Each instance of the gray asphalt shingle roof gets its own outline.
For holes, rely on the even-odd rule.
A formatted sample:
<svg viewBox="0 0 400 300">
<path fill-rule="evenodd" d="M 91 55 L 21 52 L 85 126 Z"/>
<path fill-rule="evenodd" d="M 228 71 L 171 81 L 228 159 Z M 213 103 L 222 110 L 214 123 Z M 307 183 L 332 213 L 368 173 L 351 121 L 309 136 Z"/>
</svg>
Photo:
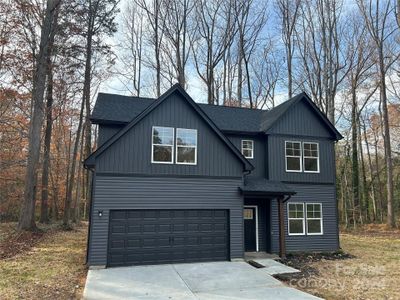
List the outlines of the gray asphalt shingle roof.
<svg viewBox="0 0 400 300">
<path fill-rule="evenodd" d="M 244 186 L 240 189 L 244 192 L 257 193 L 261 193 L 275 195 L 281 194 L 288 195 L 293 195 L 297 193 L 288 186 L 280 181 L 276 181 L 268 180 L 264 178 L 254 177 L 245 177 L 245 181 Z"/>
<path fill-rule="evenodd" d="M 280 117 L 294 104 L 302 99 L 307 99 L 321 117 L 326 124 L 336 136 L 337 140 L 341 138 L 341 135 L 312 102 L 304 92 L 269 110 L 254 109 L 211 105 L 198 103 L 198 105 L 220 130 L 225 131 L 254 133 L 267 132 Z M 92 112 L 91 119 L 92 123 L 96 124 L 105 123 L 114 123 L 127 124 L 153 103 L 157 99 L 151 98 L 135 97 L 104 93 L 99 93 L 95 106 Z"/>
<path fill-rule="evenodd" d="M 269 128 L 281 114 L 277 112 L 285 111 L 279 107 L 284 106 L 285 110 L 289 103 L 296 99 L 298 95 L 290 100 L 276 107 L 272 110 L 253 109 L 221 106 L 211 105 L 198 103 L 199 106 L 208 116 L 221 130 L 226 131 L 258 132 L 263 131 Z M 91 119 L 93 123 L 128 123 L 151 104 L 156 100 L 153 98 L 147 98 L 127 96 L 103 93 L 99 93 L 95 106 L 92 112 Z"/>
</svg>

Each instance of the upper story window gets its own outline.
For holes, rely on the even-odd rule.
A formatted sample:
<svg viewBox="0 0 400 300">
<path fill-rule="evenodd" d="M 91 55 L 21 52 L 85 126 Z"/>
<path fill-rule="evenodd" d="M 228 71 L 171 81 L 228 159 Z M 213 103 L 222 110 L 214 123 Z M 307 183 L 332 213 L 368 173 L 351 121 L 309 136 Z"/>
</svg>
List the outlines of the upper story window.
<svg viewBox="0 0 400 300">
<path fill-rule="evenodd" d="M 241 151 L 245 158 L 252 159 L 254 158 L 254 144 L 253 140 L 242 140 L 241 143 Z"/>
<path fill-rule="evenodd" d="M 303 150 L 304 172 L 319 172 L 319 148 L 318 143 L 310 142 L 304 142 L 303 145 Z"/>
<path fill-rule="evenodd" d="M 305 227 L 304 208 L 304 204 L 302 203 L 288 203 L 288 231 L 289 235 L 304 235 L 305 231 Z"/>
<path fill-rule="evenodd" d="M 319 154 L 319 144 L 315 142 L 303 142 L 303 143 L 296 141 L 285 141 L 285 150 L 286 172 L 300 172 L 304 171 L 306 173 L 320 173 Z"/>
<path fill-rule="evenodd" d="M 168 127 L 164 127 L 154 126 L 152 129 L 152 163 L 162 163 L 171 164 L 173 163 L 174 141 L 174 128 Z"/>
<path fill-rule="evenodd" d="M 295 172 L 300 172 L 302 171 L 301 150 L 301 142 L 293 141 L 286 141 L 285 144 L 285 149 L 286 167 L 286 171 Z"/>
<path fill-rule="evenodd" d="M 195 165 L 197 162 L 197 130 L 193 129 L 188 129 L 176 128 L 176 164 L 191 164 Z"/>
</svg>

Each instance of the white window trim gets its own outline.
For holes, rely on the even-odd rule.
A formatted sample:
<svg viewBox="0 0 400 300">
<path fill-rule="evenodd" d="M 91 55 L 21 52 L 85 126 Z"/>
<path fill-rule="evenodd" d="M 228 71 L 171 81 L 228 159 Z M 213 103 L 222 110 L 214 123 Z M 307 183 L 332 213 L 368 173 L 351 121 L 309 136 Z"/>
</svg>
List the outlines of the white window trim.
<svg viewBox="0 0 400 300">
<path fill-rule="evenodd" d="M 305 214 L 306 220 L 320 220 L 321 226 L 321 231 L 318 233 L 309 233 L 308 230 L 308 222 L 306 222 L 306 225 L 307 235 L 323 235 L 323 210 L 322 203 L 310 202 L 311 203 L 306 202 L 305 204 L 305 208 L 306 216 Z M 308 218 L 307 215 L 307 205 L 309 204 L 316 205 L 320 205 L 320 213 L 321 217 L 319 218 Z"/>
<path fill-rule="evenodd" d="M 288 202 L 287 205 L 287 218 L 288 222 L 287 223 L 288 235 L 291 236 L 301 236 L 306 235 L 305 232 L 306 232 L 305 223 L 305 204 L 302 202 Z M 303 218 L 293 218 L 289 217 L 289 204 L 301 204 L 303 207 Z M 302 220 L 303 228 L 303 232 L 301 233 L 290 233 L 290 220 Z"/>
<path fill-rule="evenodd" d="M 301 173 L 303 169 L 302 148 L 302 142 L 300 141 L 294 141 L 288 140 L 286 141 L 285 142 L 284 152 L 285 154 L 285 168 L 286 172 L 293 173 Z M 300 156 L 296 156 L 288 155 L 286 153 L 286 147 L 287 143 L 299 143 L 300 145 Z M 288 170 L 287 163 L 287 158 L 290 157 L 299 158 L 300 160 L 300 170 Z"/>
<path fill-rule="evenodd" d="M 175 156 L 175 160 L 176 164 L 183 165 L 197 165 L 197 151 L 198 137 L 198 133 L 197 129 L 183 128 L 176 128 L 176 134 L 175 143 L 176 147 Z M 177 138 L 179 129 L 180 130 L 186 130 L 195 131 L 196 135 L 196 146 L 186 146 L 180 145 L 178 146 L 177 142 L 178 142 Z M 195 158 L 194 163 L 180 162 L 178 162 L 178 147 L 193 148 L 195 149 Z"/>
<path fill-rule="evenodd" d="M 241 143 L 241 152 L 244 157 L 248 159 L 253 159 L 254 157 L 254 140 L 242 140 Z M 251 149 L 249 148 L 244 148 L 244 142 L 250 142 L 252 146 L 252 148 Z M 244 151 L 242 150 L 251 150 L 251 155 L 252 156 L 248 156 L 248 157 L 244 155 Z"/>
<path fill-rule="evenodd" d="M 259 236 L 258 219 L 258 206 L 256 205 L 245 205 L 242 207 L 247 208 L 255 208 L 256 228 L 256 252 L 259 252 Z"/>
<path fill-rule="evenodd" d="M 319 143 L 317 142 L 306 142 L 308 141 L 304 142 L 303 142 L 301 146 L 302 146 L 302 158 L 304 169 L 304 173 L 320 173 L 320 160 Z M 316 144 L 317 146 L 317 155 L 318 153 L 317 162 L 317 171 L 309 171 L 305 170 L 305 158 L 312 158 L 315 159 L 315 157 L 311 157 L 307 156 L 307 157 L 304 155 L 304 145 L 305 143 L 308 144 Z"/>
<path fill-rule="evenodd" d="M 161 126 L 152 126 L 151 139 L 152 146 L 151 149 L 151 163 L 156 164 L 173 164 L 174 162 L 174 143 L 173 141 L 172 145 L 163 144 L 154 144 L 153 141 L 154 132 L 154 128 L 158 127 L 163 128 L 167 128 L 172 129 L 173 135 L 172 137 L 174 142 L 175 136 L 175 131 L 173 127 Z M 171 157 L 171 161 L 164 161 L 166 162 L 160 161 L 154 161 L 154 147 L 155 145 L 158 146 L 171 146 L 172 148 Z"/>
</svg>

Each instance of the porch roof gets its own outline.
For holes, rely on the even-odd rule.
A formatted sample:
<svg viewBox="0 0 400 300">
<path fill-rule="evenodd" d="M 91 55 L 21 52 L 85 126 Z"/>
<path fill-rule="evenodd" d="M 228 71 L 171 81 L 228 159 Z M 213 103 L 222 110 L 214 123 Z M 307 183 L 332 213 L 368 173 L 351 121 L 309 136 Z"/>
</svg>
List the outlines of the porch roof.
<svg viewBox="0 0 400 300">
<path fill-rule="evenodd" d="M 283 182 L 279 181 L 268 180 L 264 178 L 250 177 L 245 177 L 244 185 L 240 190 L 245 194 L 273 196 L 278 196 L 293 195 L 297 193 Z"/>
</svg>

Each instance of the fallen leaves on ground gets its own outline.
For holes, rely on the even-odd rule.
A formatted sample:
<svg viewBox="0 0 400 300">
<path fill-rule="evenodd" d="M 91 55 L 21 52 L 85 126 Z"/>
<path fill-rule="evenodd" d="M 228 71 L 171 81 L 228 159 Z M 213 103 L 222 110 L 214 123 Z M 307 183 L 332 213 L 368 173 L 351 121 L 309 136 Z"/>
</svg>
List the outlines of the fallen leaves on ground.
<svg viewBox="0 0 400 300">
<path fill-rule="evenodd" d="M 289 258 L 285 263 L 299 269 L 302 273 L 284 276 L 280 279 L 284 280 L 287 284 L 326 299 L 400 299 L 399 287 L 400 283 L 400 236 L 397 230 L 387 230 L 380 226 L 369 225 L 365 230 L 361 228 L 356 231 L 341 234 L 340 239 L 343 252 L 339 252 L 333 255 L 300 255 Z"/>
<path fill-rule="evenodd" d="M 85 255 L 87 232 L 87 225 L 84 224 L 69 231 L 64 231 L 59 227 L 44 232 L 38 242 L 27 250 L 21 252 L 17 255 L 7 258 L 0 259 L 0 294 L 2 299 L 80 299 L 81 297 L 86 276 L 87 270 L 85 263 Z"/>
</svg>

